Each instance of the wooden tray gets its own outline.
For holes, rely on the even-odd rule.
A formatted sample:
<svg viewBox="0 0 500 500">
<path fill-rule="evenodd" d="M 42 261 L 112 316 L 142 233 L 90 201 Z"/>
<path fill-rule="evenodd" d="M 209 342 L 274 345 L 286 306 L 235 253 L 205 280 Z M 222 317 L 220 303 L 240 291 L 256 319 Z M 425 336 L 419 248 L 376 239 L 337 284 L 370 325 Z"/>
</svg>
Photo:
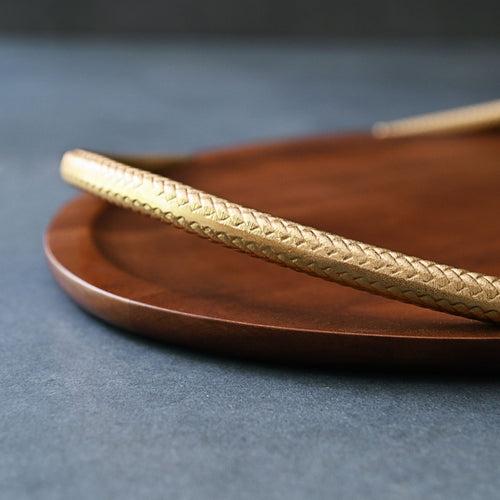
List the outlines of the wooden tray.
<svg viewBox="0 0 500 500">
<path fill-rule="evenodd" d="M 54 276 L 65 291 L 86 310 L 110 323 L 146 336 L 199 349 L 261 359 L 322 365 L 353 363 L 410 366 L 497 368 L 500 361 L 500 328 L 402 304 L 297 273 L 214 244 L 151 219 L 110 205 L 89 195 L 81 195 L 61 209 L 48 228 L 44 247 Z M 326 137 L 198 154 L 186 164 L 169 168 L 168 176 L 236 202 L 355 239 L 429 259 L 493 275 L 500 275 L 500 137 L 499 133 L 380 141 L 365 135 Z"/>
</svg>

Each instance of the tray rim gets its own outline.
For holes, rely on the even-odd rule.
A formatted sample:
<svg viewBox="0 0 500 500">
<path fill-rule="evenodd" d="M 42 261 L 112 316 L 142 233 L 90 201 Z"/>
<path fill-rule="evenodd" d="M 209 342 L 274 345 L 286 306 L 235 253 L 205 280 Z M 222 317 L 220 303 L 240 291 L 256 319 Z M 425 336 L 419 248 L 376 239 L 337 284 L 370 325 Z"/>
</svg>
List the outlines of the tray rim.
<svg viewBox="0 0 500 500">
<path fill-rule="evenodd" d="M 84 193 L 76 196 L 64 204 L 60 208 L 45 231 L 43 239 L 43 246 L 45 255 L 50 268 L 59 283 L 63 288 L 79 305 L 92 314 L 106 321 L 106 319 L 96 314 L 80 304 L 75 296 L 62 285 L 60 280 L 74 285 L 92 293 L 97 294 L 111 302 L 118 302 L 126 306 L 144 307 L 165 314 L 187 317 L 203 321 L 225 324 L 229 324 L 242 328 L 253 328 L 271 330 L 278 332 L 339 336 L 354 337 L 386 338 L 419 341 L 485 341 L 500 342 L 500 333 L 496 335 L 467 336 L 462 334 L 434 337 L 426 335 L 391 333 L 365 332 L 349 332 L 334 330 L 329 331 L 320 329 L 295 327 L 291 328 L 279 325 L 262 324 L 223 318 L 162 307 L 135 299 L 122 296 L 114 292 L 103 289 L 92 283 L 86 281 L 62 264 L 53 253 L 49 240 L 53 224 L 58 216 L 67 208 L 85 198 L 93 198 L 98 204 L 102 205 L 95 215 L 99 216 L 107 207 L 107 203 L 94 196 Z M 115 265 L 98 252 L 102 260 L 106 262 L 110 267 L 116 268 Z M 137 276 L 132 276 L 135 281 L 145 283 L 149 282 Z"/>
</svg>

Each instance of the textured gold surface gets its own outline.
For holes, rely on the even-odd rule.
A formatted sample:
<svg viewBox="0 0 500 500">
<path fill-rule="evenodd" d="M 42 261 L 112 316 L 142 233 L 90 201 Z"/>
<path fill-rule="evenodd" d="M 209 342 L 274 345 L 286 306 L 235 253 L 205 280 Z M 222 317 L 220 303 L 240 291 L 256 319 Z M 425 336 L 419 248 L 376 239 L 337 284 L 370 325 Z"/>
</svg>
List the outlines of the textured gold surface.
<svg viewBox="0 0 500 500">
<path fill-rule="evenodd" d="M 500 322 L 500 279 L 424 260 L 337 236 L 237 205 L 156 174 L 128 166 L 106 157 L 82 149 L 65 153 L 61 166 L 62 177 L 70 183 L 118 205 L 133 209 L 225 245 L 291 268 L 338 283 L 420 306 L 484 321 Z"/>
</svg>

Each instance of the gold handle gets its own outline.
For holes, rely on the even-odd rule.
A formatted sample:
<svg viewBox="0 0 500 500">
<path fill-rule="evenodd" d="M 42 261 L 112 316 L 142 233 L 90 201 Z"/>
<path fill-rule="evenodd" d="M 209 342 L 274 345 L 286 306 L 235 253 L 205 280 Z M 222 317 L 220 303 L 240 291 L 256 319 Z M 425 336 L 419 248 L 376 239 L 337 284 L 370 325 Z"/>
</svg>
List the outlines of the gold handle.
<svg viewBox="0 0 500 500">
<path fill-rule="evenodd" d="M 497 100 L 470 106 L 462 107 L 450 110 L 426 114 L 414 117 L 388 122 L 378 122 L 372 127 L 372 132 L 375 137 L 381 138 L 407 137 L 427 134 L 446 133 L 454 133 L 471 132 L 500 126 L 500 100 Z"/>
<path fill-rule="evenodd" d="M 70 183 L 118 205 L 138 211 L 225 245 L 311 275 L 393 299 L 452 314 L 485 321 L 500 322 L 500 279 L 432 262 L 345 238 L 243 207 L 154 173 L 135 168 L 102 155 L 82 150 L 66 152 L 62 160 L 61 172 L 64 179 Z"/>
</svg>

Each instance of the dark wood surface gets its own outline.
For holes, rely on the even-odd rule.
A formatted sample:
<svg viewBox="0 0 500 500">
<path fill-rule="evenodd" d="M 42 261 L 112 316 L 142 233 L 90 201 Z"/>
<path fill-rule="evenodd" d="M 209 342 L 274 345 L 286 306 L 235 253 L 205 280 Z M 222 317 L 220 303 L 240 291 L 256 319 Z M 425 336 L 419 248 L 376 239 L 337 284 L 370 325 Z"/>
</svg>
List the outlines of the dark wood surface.
<svg viewBox="0 0 500 500">
<path fill-rule="evenodd" d="M 151 337 L 186 346 L 233 355 L 286 362 L 293 361 L 309 364 L 375 364 L 383 366 L 413 366 L 495 368 L 500 364 L 500 328 L 403 304 L 317 279 L 233 251 L 151 219 L 112 206 L 89 195 L 81 195 L 61 209 L 47 230 L 45 248 L 51 269 L 60 285 L 86 310 L 115 325 Z M 493 133 L 467 136 L 378 141 L 363 135 L 325 137 L 197 154 L 188 163 L 170 168 L 166 175 L 236 202 L 344 236 L 437 261 L 493 275 L 500 275 L 500 235 L 498 217 L 500 213 L 500 135 Z"/>
</svg>

